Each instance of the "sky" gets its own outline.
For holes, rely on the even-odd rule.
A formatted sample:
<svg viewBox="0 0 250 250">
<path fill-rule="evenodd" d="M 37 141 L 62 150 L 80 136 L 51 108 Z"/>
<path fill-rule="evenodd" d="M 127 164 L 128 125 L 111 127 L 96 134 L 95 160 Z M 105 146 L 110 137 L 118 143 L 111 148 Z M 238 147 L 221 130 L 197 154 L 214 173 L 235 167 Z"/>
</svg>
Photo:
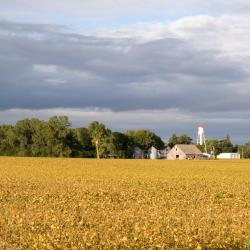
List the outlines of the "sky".
<svg viewBox="0 0 250 250">
<path fill-rule="evenodd" d="M 114 131 L 125 131 L 131 129 L 150 129 L 166 140 L 174 132 L 178 134 L 187 133 L 195 140 L 198 124 L 204 124 L 206 137 L 211 139 L 224 138 L 228 133 L 234 143 L 244 143 L 250 140 L 250 2 L 246 0 L 212 0 L 208 1 L 200 0 L 94 0 L 2 0 L 0 7 L 0 124 L 14 123 L 18 120 L 34 117 L 45 120 L 55 115 L 68 115 L 73 127 L 87 126 L 91 121 L 96 120 L 104 123 Z"/>
</svg>

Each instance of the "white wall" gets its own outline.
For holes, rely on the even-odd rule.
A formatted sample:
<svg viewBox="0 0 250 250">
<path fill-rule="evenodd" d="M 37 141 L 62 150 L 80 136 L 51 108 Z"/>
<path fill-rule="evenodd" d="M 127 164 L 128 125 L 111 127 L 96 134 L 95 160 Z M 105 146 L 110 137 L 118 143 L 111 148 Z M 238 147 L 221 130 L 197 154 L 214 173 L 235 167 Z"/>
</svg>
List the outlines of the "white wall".
<svg viewBox="0 0 250 250">
<path fill-rule="evenodd" d="M 240 154 L 238 153 L 222 153 L 218 155 L 217 158 L 220 159 L 240 159 Z"/>
</svg>

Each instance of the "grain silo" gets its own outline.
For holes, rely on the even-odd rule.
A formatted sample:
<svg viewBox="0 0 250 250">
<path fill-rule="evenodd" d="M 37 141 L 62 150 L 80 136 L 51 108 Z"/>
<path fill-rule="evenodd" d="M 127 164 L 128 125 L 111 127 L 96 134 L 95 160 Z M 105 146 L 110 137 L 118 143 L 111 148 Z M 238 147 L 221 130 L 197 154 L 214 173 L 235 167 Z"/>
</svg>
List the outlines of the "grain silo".
<svg viewBox="0 0 250 250">
<path fill-rule="evenodd" d="M 154 147 L 152 146 L 150 149 L 150 159 L 154 160 L 158 158 L 158 150 Z"/>
</svg>

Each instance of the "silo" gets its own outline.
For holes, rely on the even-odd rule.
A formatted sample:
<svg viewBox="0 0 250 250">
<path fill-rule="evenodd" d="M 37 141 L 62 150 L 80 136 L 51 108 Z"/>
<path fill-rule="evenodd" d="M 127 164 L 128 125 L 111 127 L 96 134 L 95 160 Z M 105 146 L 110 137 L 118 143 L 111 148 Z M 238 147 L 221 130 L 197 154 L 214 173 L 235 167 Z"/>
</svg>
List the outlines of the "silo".
<svg viewBox="0 0 250 250">
<path fill-rule="evenodd" d="M 155 147 L 151 147 L 151 148 L 150 152 L 151 150 L 150 155 L 150 159 L 154 160 L 157 159 L 157 149 Z"/>
</svg>

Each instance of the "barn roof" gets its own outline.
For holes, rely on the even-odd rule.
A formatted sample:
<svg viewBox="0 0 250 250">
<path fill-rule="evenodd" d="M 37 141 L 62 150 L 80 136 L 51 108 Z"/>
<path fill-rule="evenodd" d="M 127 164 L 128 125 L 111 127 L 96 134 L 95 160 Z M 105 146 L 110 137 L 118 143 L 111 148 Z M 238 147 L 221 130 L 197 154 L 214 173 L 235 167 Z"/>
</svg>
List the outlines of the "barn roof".
<svg viewBox="0 0 250 250">
<path fill-rule="evenodd" d="M 196 155 L 201 155 L 202 153 L 197 147 L 196 145 L 190 144 L 191 145 L 183 144 L 176 144 L 178 145 L 174 145 L 177 147 L 187 155 L 191 155 L 189 154 Z"/>
</svg>

